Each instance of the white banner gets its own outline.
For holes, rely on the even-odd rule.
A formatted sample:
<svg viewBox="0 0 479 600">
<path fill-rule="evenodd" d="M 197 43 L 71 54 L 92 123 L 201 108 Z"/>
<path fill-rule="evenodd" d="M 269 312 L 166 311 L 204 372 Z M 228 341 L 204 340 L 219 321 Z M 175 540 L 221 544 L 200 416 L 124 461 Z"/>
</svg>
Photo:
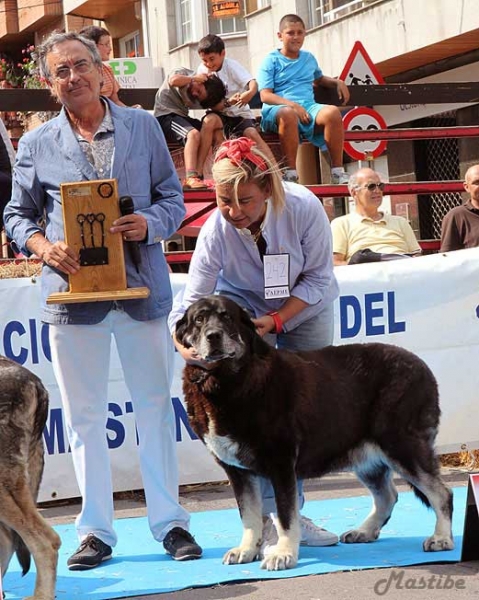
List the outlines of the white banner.
<svg viewBox="0 0 479 600">
<path fill-rule="evenodd" d="M 479 402 L 479 369 L 476 362 L 479 352 L 479 248 L 406 260 L 335 268 L 342 293 L 335 306 L 335 344 L 359 342 L 388 342 L 408 348 L 423 358 L 437 377 L 441 398 L 442 419 L 438 439 L 438 449 L 443 452 L 451 452 L 466 448 L 479 448 L 478 410 Z M 43 381 L 50 393 L 50 412 L 44 435 L 46 450 L 46 465 L 39 500 L 44 501 L 79 496 L 67 441 L 59 393 L 52 371 L 47 326 L 40 322 L 40 282 L 24 278 L 0 280 L 0 304 L 3 314 L 0 352 L 35 372 Z M 136 449 L 137 444 L 132 406 L 123 378 L 116 349 L 113 344 L 109 391 L 110 414 L 107 431 L 111 454 L 115 491 L 141 489 L 142 485 Z M 181 393 L 182 359 L 176 354 L 175 374 L 172 390 L 172 399 L 176 416 L 176 435 L 180 469 L 180 483 L 185 484 L 223 480 L 224 474 L 189 427 Z M 187 275 L 171 274 L 175 293 L 184 285 Z"/>
</svg>

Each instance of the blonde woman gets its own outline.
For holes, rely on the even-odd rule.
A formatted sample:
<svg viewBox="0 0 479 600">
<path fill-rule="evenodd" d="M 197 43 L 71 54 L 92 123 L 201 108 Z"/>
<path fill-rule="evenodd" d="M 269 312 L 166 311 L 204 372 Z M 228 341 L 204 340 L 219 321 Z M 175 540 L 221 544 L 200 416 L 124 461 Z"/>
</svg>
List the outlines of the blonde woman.
<svg viewBox="0 0 479 600">
<path fill-rule="evenodd" d="M 331 232 L 329 222 L 321 203 L 308 189 L 298 184 L 282 182 L 280 171 L 251 139 L 243 137 L 223 142 L 217 151 L 212 171 L 216 191 L 217 209 L 202 227 L 191 263 L 187 283 L 183 293 L 176 297 L 169 319 L 170 330 L 174 332 L 175 324 L 193 302 L 205 295 L 216 293 L 228 296 L 250 312 L 259 334 L 277 347 L 295 351 L 319 349 L 333 342 L 333 302 L 338 294 L 338 286 L 333 272 Z M 264 521 L 262 553 L 277 541 L 277 534 L 269 515 L 276 512 L 272 485 L 265 479 L 262 492 Z M 316 526 L 307 517 L 301 516 L 301 544 L 315 546 L 333 545 L 339 541 L 336 535 Z M 178 350 L 187 362 L 200 362 L 192 349 L 188 349 L 175 342 Z M 299 507 L 305 504 L 301 484 L 299 488 Z"/>
</svg>

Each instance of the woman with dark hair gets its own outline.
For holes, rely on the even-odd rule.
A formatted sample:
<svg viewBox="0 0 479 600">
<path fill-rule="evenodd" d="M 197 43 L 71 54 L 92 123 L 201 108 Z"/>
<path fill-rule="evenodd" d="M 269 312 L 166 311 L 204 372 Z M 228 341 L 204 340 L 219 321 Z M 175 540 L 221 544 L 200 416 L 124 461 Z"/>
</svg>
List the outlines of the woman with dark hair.
<svg viewBox="0 0 479 600">
<path fill-rule="evenodd" d="M 103 79 L 103 83 L 100 91 L 101 95 L 108 98 L 116 104 L 120 106 L 126 106 L 118 97 L 120 86 L 115 76 L 111 67 L 104 62 L 109 60 L 112 48 L 110 32 L 103 27 L 91 25 L 80 30 L 79 34 L 95 42 L 103 63 L 102 71 Z M 141 108 L 141 105 L 134 105 L 133 108 Z"/>
</svg>

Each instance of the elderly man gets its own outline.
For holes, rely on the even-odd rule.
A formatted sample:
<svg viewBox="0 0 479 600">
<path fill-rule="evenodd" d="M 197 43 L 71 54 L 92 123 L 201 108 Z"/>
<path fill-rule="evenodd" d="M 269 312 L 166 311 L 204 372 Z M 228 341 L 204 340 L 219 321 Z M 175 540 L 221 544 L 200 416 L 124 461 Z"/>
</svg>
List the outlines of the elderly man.
<svg viewBox="0 0 479 600">
<path fill-rule="evenodd" d="M 469 200 L 463 205 L 454 208 L 447 213 L 442 222 L 441 247 L 441 252 L 477 247 L 479 246 L 479 163 L 470 167 L 465 174 L 464 188 L 469 195 Z"/>
<path fill-rule="evenodd" d="M 43 259 L 42 286 L 42 320 L 49 324 L 52 364 L 61 394 L 70 446 L 83 507 L 75 523 L 81 546 L 68 560 L 70 570 L 90 569 L 111 558 L 117 538 L 113 525 L 113 495 L 106 427 L 108 412 L 107 394 L 111 339 L 114 335 L 124 375 L 134 407 L 139 440 L 139 453 L 151 532 L 175 560 L 200 558 L 202 551 L 189 532 L 189 514 L 179 505 L 175 428 L 170 392 L 173 363 L 172 346 L 166 320 L 172 304 L 169 274 L 160 242 L 175 233 L 184 216 L 185 210 L 180 185 L 160 127 L 154 118 L 145 111 L 120 107 L 100 96 L 102 62 L 94 42 L 72 32 L 53 34 L 36 50 L 41 74 L 63 107 L 58 117 L 21 138 L 15 165 L 12 198 L 5 211 L 5 222 L 8 233 L 26 255 L 35 254 Z M 131 196 L 135 211 L 114 221 L 110 231 L 138 244 L 142 259 L 138 274 L 129 251 L 125 253 L 128 287 L 147 286 L 151 292 L 148 299 L 46 305 L 49 294 L 68 290 L 68 277 L 89 266 L 80 266 L 79 254 L 65 243 L 60 183 L 116 177 L 120 196 Z M 38 222 L 45 216 L 45 230 Z"/>
<path fill-rule="evenodd" d="M 413 231 L 407 220 L 399 216 L 391 215 L 378 211 L 383 199 L 384 184 L 378 173 L 369 168 L 362 168 L 350 177 L 348 187 L 351 195 L 355 202 L 355 210 L 349 214 L 335 219 L 331 223 L 333 238 L 333 259 L 335 266 L 368 262 L 419 255 L 421 250 Z"/>
</svg>

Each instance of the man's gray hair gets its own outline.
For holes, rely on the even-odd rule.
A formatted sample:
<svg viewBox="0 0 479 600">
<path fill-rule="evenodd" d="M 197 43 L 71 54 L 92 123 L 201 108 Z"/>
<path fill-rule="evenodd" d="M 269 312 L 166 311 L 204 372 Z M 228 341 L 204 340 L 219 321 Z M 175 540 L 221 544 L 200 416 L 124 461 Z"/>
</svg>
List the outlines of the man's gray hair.
<svg viewBox="0 0 479 600">
<path fill-rule="evenodd" d="M 362 167 L 364 168 L 359 169 L 351 175 L 350 175 L 348 183 L 348 188 L 350 195 L 355 190 L 360 188 L 361 186 L 358 182 L 358 174 L 365 169 L 366 169 L 366 167 Z M 379 177 L 381 181 L 384 181 L 384 179 L 379 172 L 373 169 L 370 169 Z"/>
<path fill-rule="evenodd" d="M 55 31 L 45 40 L 35 48 L 34 54 L 38 69 L 41 77 L 47 80 L 51 81 L 52 77 L 47 64 L 47 55 L 53 51 L 54 47 L 68 41 L 77 41 L 83 44 L 87 49 L 91 56 L 92 61 L 94 65 L 100 68 L 102 67 L 102 61 L 96 45 L 93 41 L 80 35 L 76 32 L 63 32 Z"/>
</svg>

